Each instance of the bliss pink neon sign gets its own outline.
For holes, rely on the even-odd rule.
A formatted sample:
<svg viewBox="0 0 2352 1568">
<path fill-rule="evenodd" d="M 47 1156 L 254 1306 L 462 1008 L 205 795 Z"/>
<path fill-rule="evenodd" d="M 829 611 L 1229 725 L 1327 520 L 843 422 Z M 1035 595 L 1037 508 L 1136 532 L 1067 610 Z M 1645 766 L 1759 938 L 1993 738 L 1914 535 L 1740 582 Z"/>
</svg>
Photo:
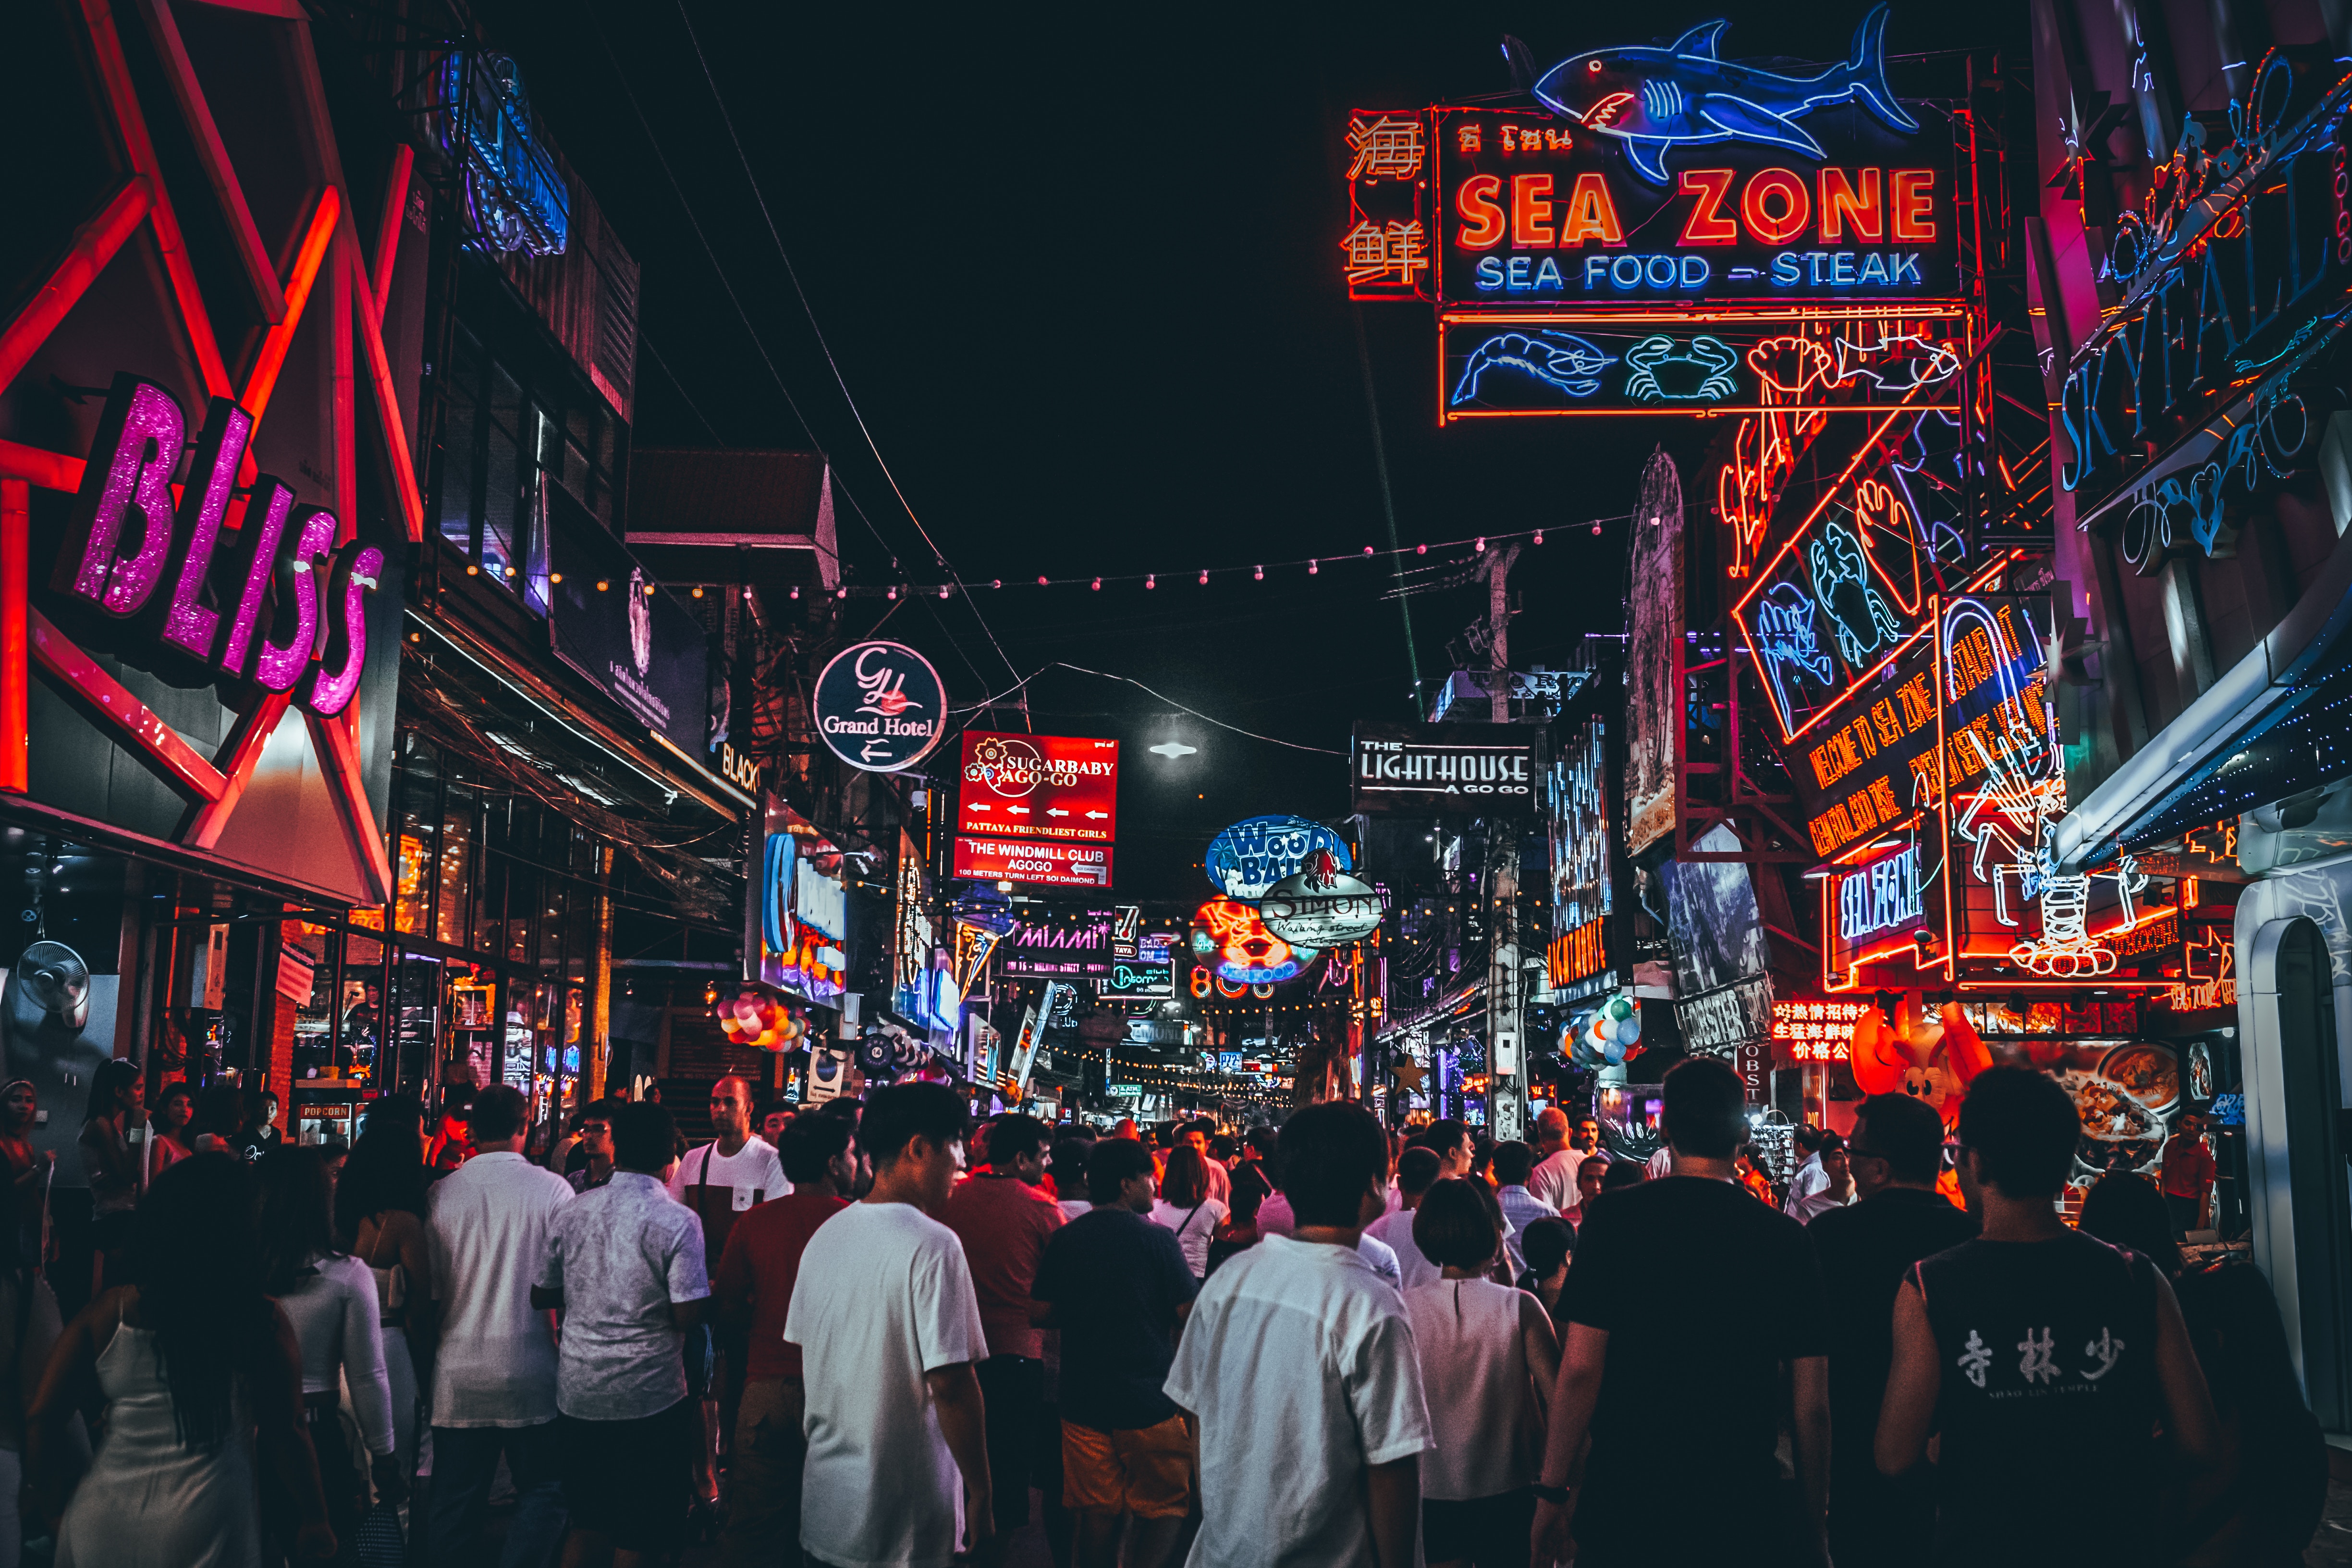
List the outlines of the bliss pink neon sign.
<svg viewBox="0 0 2352 1568">
<path fill-rule="evenodd" d="M 353 541 L 336 548 L 340 521 L 325 508 L 298 505 L 289 488 L 268 474 L 256 479 L 233 543 L 223 549 L 226 515 L 253 424 L 251 416 L 225 396 L 211 399 L 175 510 L 170 482 L 184 443 L 186 416 L 170 392 L 122 372 L 115 379 L 50 581 L 52 589 L 132 624 L 175 654 L 293 701 L 323 719 L 343 712 L 356 693 L 366 654 L 365 595 L 377 586 L 383 563 L 382 549 Z"/>
</svg>

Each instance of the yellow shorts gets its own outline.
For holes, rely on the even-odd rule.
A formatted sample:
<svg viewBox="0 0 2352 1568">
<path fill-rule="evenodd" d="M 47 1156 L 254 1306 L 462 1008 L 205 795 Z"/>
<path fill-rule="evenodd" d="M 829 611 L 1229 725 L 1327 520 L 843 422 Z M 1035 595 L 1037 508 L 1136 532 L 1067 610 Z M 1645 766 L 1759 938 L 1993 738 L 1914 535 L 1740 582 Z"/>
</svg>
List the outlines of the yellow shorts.
<svg viewBox="0 0 2352 1568">
<path fill-rule="evenodd" d="M 1144 1429 L 1106 1432 L 1064 1421 L 1061 1426 L 1065 1486 L 1064 1505 L 1071 1510 L 1110 1514 L 1130 1512 L 1141 1518 L 1182 1518 L 1189 1510 L 1193 1444 L 1184 1418 L 1180 1415 Z"/>
</svg>

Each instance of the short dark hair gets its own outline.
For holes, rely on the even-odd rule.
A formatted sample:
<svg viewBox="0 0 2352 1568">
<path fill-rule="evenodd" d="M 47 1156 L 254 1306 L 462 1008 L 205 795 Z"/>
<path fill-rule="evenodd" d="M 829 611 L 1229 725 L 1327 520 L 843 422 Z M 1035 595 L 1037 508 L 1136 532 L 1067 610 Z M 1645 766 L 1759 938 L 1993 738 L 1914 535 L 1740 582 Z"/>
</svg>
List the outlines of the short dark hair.
<svg viewBox="0 0 2352 1568">
<path fill-rule="evenodd" d="M 1524 1185 L 1537 1163 L 1536 1151 L 1524 1142 L 1511 1141 L 1498 1144 L 1494 1151 L 1492 1169 L 1501 1185 Z"/>
<path fill-rule="evenodd" d="M 1333 1100 L 1308 1106 L 1294 1113 L 1284 1126 L 1281 1139 L 1280 1184 L 1298 1225 L 1350 1227 L 1360 1224 L 1362 1199 L 1384 1180 L 1388 1166 L 1388 1139 L 1377 1121 L 1361 1106 L 1350 1101 Z"/>
<path fill-rule="evenodd" d="M 1601 1191 L 1606 1194 L 1648 1181 L 1647 1168 L 1643 1163 L 1630 1160 L 1611 1161 L 1602 1177 Z"/>
<path fill-rule="evenodd" d="M 796 1117 L 778 1133 L 778 1155 L 785 1176 L 797 1185 L 824 1180 L 831 1160 L 846 1152 L 851 1143 L 851 1131 L 845 1122 L 836 1119 Z"/>
<path fill-rule="evenodd" d="M 604 1121 L 609 1125 L 621 1102 L 606 1098 L 599 1098 L 583 1106 L 577 1114 L 574 1123 L 575 1130 L 592 1120 Z"/>
<path fill-rule="evenodd" d="M 1254 1224 L 1265 1199 L 1271 1194 L 1272 1189 L 1260 1168 L 1255 1163 L 1244 1166 L 1233 1174 L 1231 1188 L 1231 1207 L 1234 1218 Z"/>
<path fill-rule="evenodd" d="M 1808 1155 L 1817 1152 L 1826 1135 L 1826 1130 L 1817 1125 L 1810 1123 L 1800 1123 L 1793 1129 L 1792 1139 L 1797 1148 Z"/>
<path fill-rule="evenodd" d="M 676 1157 L 677 1131 L 673 1115 L 659 1102 L 646 1101 L 622 1104 L 612 1117 L 615 1166 L 646 1175 L 658 1173 Z"/>
<path fill-rule="evenodd" d="M 1150 1174 L 1154 1167 L 1150 1152 L 1139 1140 L 1112 1138 L 1097 1141 L 1086 1161 L 1086 1180 L 1088 1201 L 1098 1205 L 1118 1202 L 1124 1184 L 1139 1175 Z"/>
<path fill-rule="evenodd" d="M 1453 1119 L 1440 1119 L 1423 1125 L 1409 1141 L 1409 1145 L 1427 1148 L 1438 1153 L 1442 1159 L 1460 1148 L 1464 1141 L 1471 1136 L 1471 1130 L 1466 1122 Z"/>
<path fill-rule="evenodd" d="M 467 1118 L 476 1144 L 511 1138 L 522 1129 L 527 1113 L 526 1100 L 517 1088 L 502 1083 L 493 1083 L 476 1091 Z"/>
<path fill-rule="evenodd" d="M 1696 1056 L 1686 1058 L 1666 1072 L 1663 1088 L 1663 1119 L 1669 1143 L 1683 1152 L 1704 1159 L 1728 1159 L 1746 1132 L 1745 1088 L 1739 1074 L 1727 1062 L 1715 1057 Z"/>
<path fill-rule="evenodd" d="M 990 1164 L 1001 1169 L 1007 1168 L 1016 1160 L 1050 1148 L 1053 1142 L 1053 1129 L 1039 1118 L 1021 1113 L 1005 1115 L 991 1126 L 988 1135 L 987 1148 Z"/>
<path fill-rule="evenodd" d="M 1892 1180 L 1909 1183 L 1933 1183 L 1939 1173 L 1945 1130 L 1941 1117 L 1927 1102 L 1906 1093 L 1881 1093 L 1866 1099 L 1857 1110 L 1857 1138 L 1867 1144 L 1865 1153 L 1886 1160 Z"/>
<path fill-rule="evenodd" d="M 1970 1081 L 1961 1108 L 1958 1131 L 1961 1144 L 1979 1156 L 1982 1179 L 1997 1186 L 2006 1198 L 2023 1199 L 2052 1195 L 2065 1184 L 2081 1133 L 2081 1121 L 2073 1099 L 2051 1076 L 2026 1067 L 1994 1067 L 1981 1071 Z"/>
<path fill-rule="evenodd" d="M 1398 1159 L 1396 1168 L 1397 1183 L 1402 1194 L 1417 1197 L 1427 1192 L 1439 1177 L 1441 1163 L 1436 1152 L 1425 1147 L 1414 1146 L 1404 1150 Z"/>
<path fill-rule="evenodd" d="M 858 1129 L 858 1143 L 872 1157 L 877 1167 L 886 1169 L 896 1163 L 912 1139 L 921 1136 L 941 1145 L 969 1140 L 971 1124 L 969 1110 L 961 1096 L 945 1084 L 917 1081 L 893 1084 L 877 1090 L 868 1098 Z"/>
<path fill-rule="evenodd" d="M 2079 1226 L 2082 1233 L 2147 1256 L 2169 1274 L 2178 1274 L 2182 1267 L 2179 1250 L 2173 1238 L 2170 1211 L 2156 1187 L 2145 1178 L 2129 1173 L 2110 1173 L 2093 1184 L 2082 1204 Z"/>
<path fill-rule="evenodd" d="M 1470 1181 L 1449 1178 L 1433 1184 L 1413 1212 L 1412 1231 L 1414 1245 L 1430 1261 L 1443 1267 L 1475 1268 L 1493 1259 L 1500 1234 Z"/>
<path fill-rule="evenodd" d="M 1543 1217 L 1532 1221 L 1519 1233 L 1517 1242 L 1528 1269 L 1540 1279 L 1559 1268 L 1573 1253 L 1575 1229 L 1565 1218 Z"/>
</svg>

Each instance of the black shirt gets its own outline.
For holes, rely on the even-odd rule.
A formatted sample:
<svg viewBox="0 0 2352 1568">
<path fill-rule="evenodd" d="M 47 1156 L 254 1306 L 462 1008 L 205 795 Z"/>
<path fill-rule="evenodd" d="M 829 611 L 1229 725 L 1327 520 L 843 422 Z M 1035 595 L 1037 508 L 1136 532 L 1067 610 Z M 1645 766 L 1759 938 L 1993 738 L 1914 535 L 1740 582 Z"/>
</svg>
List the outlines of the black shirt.
<svg viewBox="0 0 2352 1568">
<path fill-rule="evenodd" d="M 1610 1338 L 1574 1534 L 1593 1554 L 1663 1563 L 1747 1561 L 1758 1552 L 1759 1523 L 1772 1517 L 1783 1363 L 1828 1353 L 1822 1290 L 1815 1258 L 1801 1226 L 1729 1183 L 1677 1175 L 1622 1189 L 1588 1205 L 1565 1290 L 1569 1322 L 1605 1330 Z M 1694 1484 L 1705 1490 L 1705 1506 L 1694 1506 Z"/>
<path fill-rule="evenodd" d="M 1097 1207 L 1055 1230 L 1047 1240 L 1031 1292 L 1035 1299 L 1054 1303 L 1061 1339 L 1058 1408 L 1062 1419 L 1100 1431 L 1137 1430 L 1157 1425 L 1179 1413 L 1162 1390 L 1173 1357 L 1180 1307 L 1192 1300 L 1197 1287 L 1174 1232 L 1123 1207 Z"/>
<path fill-rule="evenodd" d="M 1830 1381 L 1835 1468 L 1848 1473 L 1874 1471 L 1873 1442 L 1891 1363 L 1893 1308 L 1897 1291 L 1912 1263 L 1969 1240 L 1979 1228 L 1973 1219 L 1936 1192 L 1891 1187 L 1856 1205 L 1822 1213 L 1806 1227 L 1817 1256 L 1827 1304 L 1831 1347 Z"/>
<path fill-rule="evenodd" d="M 2162 1410 L 2156 1369 L 2156 1277 L 2147 1258 L 2073 1231 L 2040 1242 L 1968 1242 L 1916 1264 L 1940 1365 L 1937 1563 L 1957 1564 L 2000 1563 L 2008 1568 L 2139 1564 L 2159 1560 L 2150 1538 L 2158 1470 L 2152 1435 Z"/>
</svg>

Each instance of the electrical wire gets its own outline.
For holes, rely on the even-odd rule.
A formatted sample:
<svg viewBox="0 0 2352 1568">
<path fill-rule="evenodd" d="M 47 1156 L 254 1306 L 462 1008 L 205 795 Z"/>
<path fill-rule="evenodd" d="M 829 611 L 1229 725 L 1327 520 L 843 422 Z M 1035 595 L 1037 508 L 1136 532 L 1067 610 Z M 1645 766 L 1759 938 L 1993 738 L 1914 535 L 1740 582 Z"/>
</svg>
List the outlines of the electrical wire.
<svg viewBox="0 0 2352 1568">
<path fill-rule="evenodd" d="M 824 333 L 778 229 L 682 0 L 673 0 L 677 9 L 765 224 L 805 317 L 852 416 L 881 473 L 908 518 L 933 553 L 935 560 L 960 590 L 964 586 L 959 574 L 917 515 L 870 431 Z M 1011 673 L 1018 673 L 975 604 L 973 615 Z"/>
<path fill-rule="evenodd" d="M 951 709 L 950 713 L 971 713 L 992 707 L 1024 689 L 1050 669 L 1064 668 L 1134 686 L 1182 712 L 1214 726 L 1248 738 L 1299 751 L 1345 758 L 1349 752 L 1300 743 L 1245 730 L 1191 708 L 1135 679 L 1061 661 L 1053 661 L 1019 681 L 1017 685 L 975 704 Z"/>
</svg>

